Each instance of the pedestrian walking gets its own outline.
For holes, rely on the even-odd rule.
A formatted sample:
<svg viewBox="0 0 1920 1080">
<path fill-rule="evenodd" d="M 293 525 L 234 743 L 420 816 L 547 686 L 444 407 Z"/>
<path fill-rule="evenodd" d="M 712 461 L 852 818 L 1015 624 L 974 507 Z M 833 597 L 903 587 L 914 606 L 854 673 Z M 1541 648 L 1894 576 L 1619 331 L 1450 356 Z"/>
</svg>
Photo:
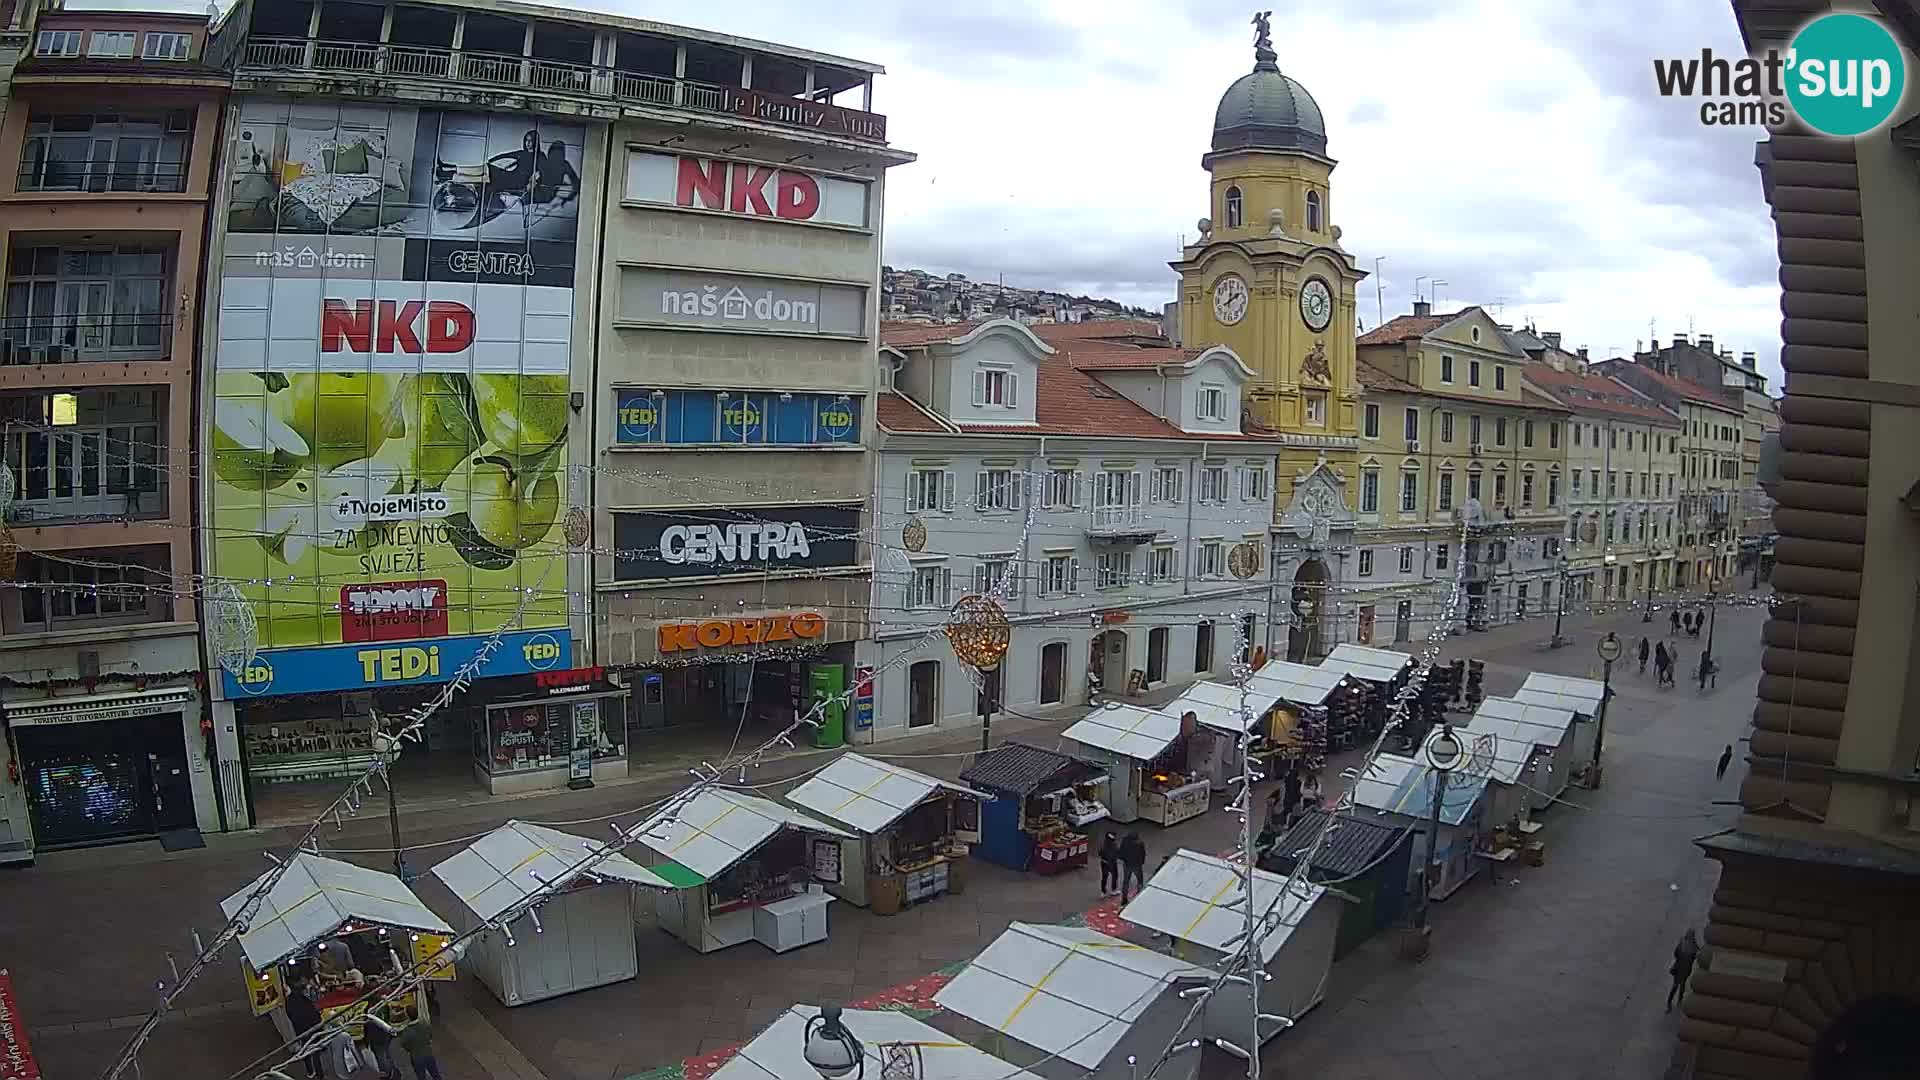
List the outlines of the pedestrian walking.
<svg viewBox="0 0 1920 1080">
<path fill-rule="evenodd" d="M 1303 784 L 1302 791 L 1302 810 L 1320 810 L 1323 796 L 1321 781 L 1316 771 L 1309 771 Z"/>
<path fill-rule="evenodd" d="M 1669 651 L 1665 642 L 1659 642 L 1655 648 L 1655 661 L 1658 685 L 1663 687 L 1671 684 L 1672 655 Z"/>
<path fill-rule="evenodd" d="M 416 1080 L 445 1080 L 435 1058 L 430 1025 L 424 1016 L 400 1028 L 397 1040 L 408 1055 Z"/>
<path fill-rule="evenodd" d="M 1122 868 L 1120 893 L 1123 906 L 1129 901 L 1132 894 L 1131 889 L 1141 888 L 1144 880 L 1144 866 L 1148 855 L 1146 847 L 1138 832 L 1133 830 L 1122 840 L 1119 851 Z"/>
<path fill-rule="evenodd" d="M 1645 674 L 1650 654 L 1650 644 L 1648 638 L 1643 635 L 1640 639 L 1637 647 L 1638 667 L 1638 672 L 1641 676 Z"/>
<path fill-rule="evenodd" d="M 369 1010 L 365 1016 L 364 1035 L 367 1050 L 373 1060 L 382 1080 L 398 1080 L 399 1074 L 392 1055 L 392 1042 L 397 1029 L 373 1010 Z"/>
<path fill-rule="evenodd" d="M 1297 762 L 1287 773 L 1283 782 L 1283 827 L 1291 827 L 1301 796 L 1301 780 Z"/>
<path fill-rule="evenodd" d="M 1119 864 L 1120 860 L 1120 847 L 1116 832 L 1108 831 L 1098 852 L 1101 874 L 1100 895 L 1105 898 L 1118 890 L 1120 878 Z"/>
<path fill-rule="evenodd" d="M 314 989 L 309 981 L 302 979 L 295 983 L 288 993 L 285 1008 L 288 1020 L 298 1040 L 304 1041 L 309 1033 L 321 1025 L 321 1015 L 313 997 Z M 323 1049 L 316 1049 L 303 1058 L 306 1074 L 309 1080 L 319 1080 L 323 1075 L 321 1061 Z"/>
<path fill-rule="evenodd" d="M 1713 660 L 1710 655 L 1703 651 L 1700 660 L 1697 673 L 1700 691 L 1705 692 L 1709 687 L 1710 681 L 1717 688 L 1717 665 Z"/>
<path fill-rule="evenodd" d="M 1688 929 L 1675 947 L 1670 973 L 1672 980 L 1666 1004 L 1666 1011 L 1670 1012 L 1683 991 L 1699 952 L 1699 943 L 1694 929 Z"/>
<path fill-rule="evenodd" d="M 1679 634 L 1681 625 L 1681 613 L 1677 607 L 1670 612 L 1670 636 L 1676 636 Z"/>
<path fill-rule="evenodd" d="M 1729 767 L 1733 754 L 1732 744 L 1727 744 L 1717 762 L 1716 769 L 1716 781 L 1723 779 Z"/>
</svg>

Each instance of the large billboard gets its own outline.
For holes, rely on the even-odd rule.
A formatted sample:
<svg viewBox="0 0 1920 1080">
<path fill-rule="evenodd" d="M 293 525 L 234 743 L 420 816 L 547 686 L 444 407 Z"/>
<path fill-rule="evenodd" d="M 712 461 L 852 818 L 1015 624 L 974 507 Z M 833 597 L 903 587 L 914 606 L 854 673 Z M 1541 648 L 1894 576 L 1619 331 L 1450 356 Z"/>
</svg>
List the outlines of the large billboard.
<svg viewBox="0 0 1920 1080">
<path fill-rule="evenodd" d="M 571 500 L 567 461 L 574 274 L 585 132 L 581 127 L 514 115 L 249 99 L 229 137 L 212 427 L 212 572 L 240 584 L 258 618 L 260 659 L 238 676 L 225 675 L 229 698 L 444 681 L 496 630 L 514 627 L 481 675 L 516 674 L 571 666 L 565 547 L 557 521 Z"/>
</svg>

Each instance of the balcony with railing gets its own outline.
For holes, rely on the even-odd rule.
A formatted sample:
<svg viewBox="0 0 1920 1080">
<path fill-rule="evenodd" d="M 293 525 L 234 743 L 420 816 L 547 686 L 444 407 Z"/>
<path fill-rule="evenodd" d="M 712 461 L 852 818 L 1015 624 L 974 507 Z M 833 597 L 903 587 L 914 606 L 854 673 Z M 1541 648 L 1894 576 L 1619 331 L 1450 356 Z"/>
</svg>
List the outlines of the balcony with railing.
<svg viewBox="0 0 1920 1080">
<path fill-rule="evenodd" d="M 10 366 L 115 361 L 150 361 L 167 359 L 171 352 L 174 319 L 166 311 L 122 314 L 60 314 L 40 316 L 10 316 L 0 319 L 0 367 Z"/>
<path fill-rule="evenodd" d="M 174 341 L 174 319 L 170 304 L 174 251 L 169 247 L 143 243 L 71 245 L 44 241 L 35 244 L 36 233 L 16 233 L 8 258 L 4 305 L 0 310 L 0 367 L 100 362 L 164 361 L 171 358 Z"/>
<path fill-rule="evenodd" d="M 91 114 L 86 112 L 50 113 L 37 106 L 29 116 L 14 190 L 25 193 L 138 194 L 177 194 L 187 191 L 188 167 L 186 163 L 194 137 L 194 113 L 190 110 Z"/>
<path fill-rule="evenodd" d="M 1097 541 L 1142 544 L 1152 541 L 1161 530 L 1149 521 L 1145 509 L 1137 505 L 1094 506 L 1088 513 L 1086 529 L 1089 539 Z"/>
<path fill-rule="evenodd" d="M 10 526 L 34 526 L 76 521 L 122 520 L 161 517 L 167 513 L 167 497 L 159 450 L 161 428 L 157 422 L 141 423 L 73 425 L 53 428 L 7 426 L 1 451 L 15 479 L 16 492 L 4 518 Z"/>
</svg>

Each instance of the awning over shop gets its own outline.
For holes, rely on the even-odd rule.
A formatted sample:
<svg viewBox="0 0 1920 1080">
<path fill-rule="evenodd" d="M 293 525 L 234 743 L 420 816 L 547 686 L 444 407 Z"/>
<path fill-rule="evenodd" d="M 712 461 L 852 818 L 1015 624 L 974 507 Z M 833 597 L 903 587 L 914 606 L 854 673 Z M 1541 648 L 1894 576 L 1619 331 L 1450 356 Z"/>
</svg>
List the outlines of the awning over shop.
<svg viewBox="0 0 1920 1080">
<path fill-rule="evenodd" d="M 1390 682 L 1412 663 L 1412 656 L 1402 652 L 1368 647 L 1350 643 L 1337 645 L 1319 665 L 1322 669 L 1337 672 L 1376 683 Z"/>
<path fill-rule="evenodd" d="M 1516 700 L 1571 710 L 1583 716 L 1591 717 L 1596 715 L 1604 692 L 1604 684 L 1597 680 L 1540 673 L 1536 672 L 1529 675 L 1520 690 L 1513 695 Z"/>
<path fill-rule="evenodd" d="M 577 867 L 597 846 L 595 842 L 545 826 L 524 822 L 510 821 L 434 867 L 431 872 L 478 918 L 488 922 L 543 887 L 565 889 L 582 876 Z M 589 872 L 595 877 L 661 889 L 675 887 L 666 878 L 615 852 L 596 861 Z"/>
<path fill-rule="evenodd" d="M 1181 733 L 1181 720 L 1178 716 L 1126 704 L 1110 703 L 1092 710 L 1086 717 L 1064 730 L 1063 737 L 1088 746 L 1106 750 L 1137 761 L 1150 761 L 1166 751 Z"/>
<path fill-rule="evenodd" d="M 788 801 L 828 820 L 869 835 L 888 828 L 916 806 L 942 790 L 978 800 L 982 796 L 974 790 L 858 754 L 848 752 L 785 796 Z"/>
<path fill-rule="evenodd" d="M 1177 698 L 1162 707 L 1162 711 L 1178 718 L 1192 711 L 1197 722 L 1210 728 L 1237 735 L 1257 726 L 1260 719 L 1282 699 L 1267 685 L 1249 681 L 1244 694 L 1239 686 L 1210 682 L 1196 683 Z"/>
<path fill-rule="evenodd" d="M 269 891 L 238 940 L 253 970 L 262 972 L 352 923 L 451 935 L 452 928 L 430 910 L 394 875 L 301 851 L 292 856 L 283 874 Z M 250 893 L 269 876 L 265 874 L 221 903 L 222 912 L 230 919 L 242 910 Z"/>
<path fill-rule="evenodd" d="M 1312 666 L 1277 660 L 1270 660 L 1251 676 L 1249 682 L 1270 687 L 1279 699 L 1296 705 L 1315 707 L 1322 706 L 1347 676 L 1337 669 Z"/>
<path fill-rule="evenodd" d="M 1128 923 L 1221 952 L 1234 951 L 1245 937 L 1246 917 L 1243 906 L 1225 906 L 1239 898 L 1240 870 L 1225 860 L 1182 848 L 1171 856 L 1120 915 Z M 1289 885 L 1288 877 L 1256 869 L 1254 876 L 1253 907 L 1256 917 L 1267 922 L 1266 936 L 1261 939 L 1261 963 L 1271 962 L 1326 889 L 1303 881 Z"/>
<path fill-rule="evenodd" d="M 979 754 L 960 774 L 961 781 L 983 790 L 1020 797 L 1051 794 L 1107 775 L 1107 769 L 1068 754 L 1016 742 L 1011 742 Z"/>
<path fill-rule="evenodd" d="M 853 835 L 808 815 L 762 798 L 722 788 L 709 788 L 678 809 L 670 806 L 630 831 L 636 842 L 705 881 L 726 872 L 785 828 L 845 840 Z M 656 868 L 663 879 L 676 886 L 687 880 L 679 871 L 662 867 Z"/>
<path fill-rule="evenodd" d="M 935 1003 L 1043 1052 L 1088 1069 L 1096 1069 L 1157 998 L 1182 978 L 1210 979 L 1209 970 L 1084 927 L 1046 926 L 1015 922 L 936 994 Z"/>
<path fill-rule="evenodd" d="M 1036 1076 L 960 1041 L 901 1011 L 844 1009 L 839 1020 L 862 1045 L 866 1058 L 874 1064 L 868 1075 L 880 1076 L 886 1047 L 911 1047 L 918 1067 L 914 1073 L 916 1080 L 1040 1080 Z M 807 1023 L 821 1011 L 816 1006 L 796 1005 L 785 1011 L 714 1074 L 712 1080 L 804 1080 L 819 1074 L 804 1058 Z"/>
<path fill-rule="evenodd" d="M 1432 813 L 1435 770 L 1425 764 L 1398 755 L 1384 754 L 1377 757 L 1373 767 L 1357 781 L 1352 795 L 1357 806 L 1383 813 L 1393 813 L 1418 818 L 1429 818 Z M 1456 770 L 1448 776 L 1442 803 L 1441 820 L 1443 824 L 1458 825 L 1464 822 L 1480 799 L 1487 782 L 1486 777 L 1466 775 Z"/>
</svg>

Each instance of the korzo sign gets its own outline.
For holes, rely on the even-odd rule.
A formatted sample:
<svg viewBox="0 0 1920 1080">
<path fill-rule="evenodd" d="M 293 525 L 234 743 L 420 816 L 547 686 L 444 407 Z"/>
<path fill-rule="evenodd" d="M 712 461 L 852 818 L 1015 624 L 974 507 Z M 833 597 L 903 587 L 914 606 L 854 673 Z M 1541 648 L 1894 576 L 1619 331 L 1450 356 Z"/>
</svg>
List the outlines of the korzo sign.
<svg viewBox="0 0 1920 1080">
<path fill-rule="evenodd" d="M 724 575 L 765 571 L 824 569 L 853 566 L 857 558 L 858 509 L 837 506 L 763 507 L 726 507 L 679 513 L 615 513 L 616 578 L 628 580 Z"/>
</svg>

